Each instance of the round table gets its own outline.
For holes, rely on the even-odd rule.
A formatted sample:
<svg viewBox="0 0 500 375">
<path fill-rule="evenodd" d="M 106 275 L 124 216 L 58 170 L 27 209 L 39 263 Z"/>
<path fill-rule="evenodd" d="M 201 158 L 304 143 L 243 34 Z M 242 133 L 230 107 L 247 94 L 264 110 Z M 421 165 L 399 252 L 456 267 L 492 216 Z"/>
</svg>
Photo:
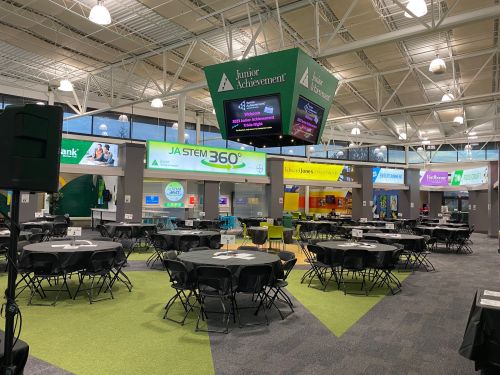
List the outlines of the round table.
<svg viewBox="0 0 500 375">
<path fill-rule="evenodd" d="M 379 240 L 382 243 L 386 244 L 390 244 L 399 243 L 405 246 L 406 249 L 421 250 L 425 247 L 424 237 L 417 235 L 410 234 L 380 233 L 364 233 L 362 237 L 366 238 Z"/>
<path fill-rule="evenodd" d="M 466 227 L 456 227 L 436 226 L 416 226 L 417 230 L 422 232 L 423 233 L 432 236 L 435 230 L 440 230 L 449 232 L 450 235 L 454 233 L 460 232 L 461 233 L 468 232 L 470 228 Z"/>
<path fill-rule="evenodd" d="M 239 221 L 242 223 L 246 224 L 247 228 L 255 226 L 259 226 L 261 222 L 267 222 L 267 218 L 263 217 L 250 217 L 246 218 L 239 218 Z"/>
<path fill-rule="evenodd" d="M 468 228 L 469 226 L 468 224 L 462 223 L 425 223 L 425 226 L 429 226 L 436 227 L 434 226 L 441 227 L 460 228 Z"/>
<path fill-rule="evenodd" d="M 369 243 L 365 243 L 361 241 L 357 242 L 335 241 L 323 241 L 316 244 L 330 250 L 340 251 L 355 250 L 365 250 L 369 252 L 379 253 L 382 252 L 392 252 L 398 249 L 395 246 L 383 244 Z"/>
<path fill-rule="evenodd" d="M 345 225 L 347 226 L 343 226 L 343 228 L 351 229 L 356 229 L 363 230 L 363 232 L 366 232 L 371 230 L 384 231 L 395 231 L 396 229 L 396 225 L 394 229 L 389 229 L 384 226 L 380 226 L 360 225 Z"/>
<path fill-rule="evenodd" d="M 56 222 L 52 221 L 33 221 L 31 222 L 25 222 L 20 224 L 20 226 L 22 230 L 26 228 L 38 228 L 42 230 L 44 232 L 48 230 L 48 231 L 52 231 L 53 227 Z"/>
<path fill-rule="evenodd" d="M 205 246 L 210 247 L 210 240 L 213 236 L 220 235 L 220 232 L 216 231 L 200 230 L 168 230 L 166 231 L 160 231 L 156 233 L 164 237 L 167 243 L 168 248 L 174 250 L 180 250 L 179 242 L 182 236 L 197 236 L 200 240 L 199 245 L 200 247 Z"/>
<path fill-rule="evenodd" d="M 266 226 L 257 226 L 253 227 L 250 227 L 246 230 L 251 239 L 254 244 L 259 244 L 259 245 L 263 244 L 267 241 L 267 237 L 268 227 Z M 288 244 L 293 243 L 293 228 L 283 228 L 283 232 L 284 242 Z"/>
<path fill-rule="evenodd" d="M 24 246 L 20 259 L 20 263 L 23 268 L 30 268 L 29 254 L 34 252 L 41 253 L 52 253 L 58 255 L 61 267 L 65 272 L 72 272 L 86 268 L 89 264 L 92 253 L 96 251 L 113 250 L 117 250 L 117 259 L 121 260 L 125 258 L 122 246 L 119 242 L 107 241 L 95 241 L 77 240 L 74 247 L 71 245 L 71 241 L 56 241 L 36 243 Z"/>
<path fill-rule="evenodd" d="M 218 228 L 220 224 L 220 220 L 200 219 L 186 219 L 193 221 L 193 226 L 192 224 L 193 229 L 214 229 Z M 186 228 L 185 224 L 186 220 L 180 220 L 179 221 L 179 226 L 182 227 Z"/>
<path fill-rule="evenodd" d="M 105 226 L 112 237 L 114 237 L 116 233 L 125 233 L 129 232 L 128 236 L 131 238 L 135 238 L 140 237 L 145 229 L 152 231 L 156 231 L 156 224 L 138 223 L 131 223 L 123 222 L 119 223 L 115 222 L 105 224 Z"/>
<path fill-rule="evenodd" d="M 200 251 L 182 253 L 177 258 L 185 264 L 188 271 L 192 271 L 201 266 L 214 266 L 225 267 L 231 270 L 232 275 L 237 279 L 242 268 L 246 266 L 263 265 L 271 265 L 273 269 L 273 273 L 277 279 L 282 276 L 282 265 L 280 259 L 277 255 L 269 253 L 254 251 L 230 251 L 228 256 L 225 251 L 204 250 Z"/>
</svg>

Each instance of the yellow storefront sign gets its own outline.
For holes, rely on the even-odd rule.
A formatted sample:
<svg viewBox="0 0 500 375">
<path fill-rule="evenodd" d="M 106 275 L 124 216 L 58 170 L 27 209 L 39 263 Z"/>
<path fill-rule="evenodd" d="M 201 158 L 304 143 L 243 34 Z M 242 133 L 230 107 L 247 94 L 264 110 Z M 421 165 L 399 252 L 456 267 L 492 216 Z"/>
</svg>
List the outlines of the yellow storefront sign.
<svg viewBox="0 0 500 375">
<path fill-rule="evenodd" d="M 284 161 L 284 178 L 287 179 L 303 180 L 324 181 L 338 181 L 341 174 L 344 168 L 344 165 L 313 163 L 308 163 L 289 161 Z"/>
</svg>

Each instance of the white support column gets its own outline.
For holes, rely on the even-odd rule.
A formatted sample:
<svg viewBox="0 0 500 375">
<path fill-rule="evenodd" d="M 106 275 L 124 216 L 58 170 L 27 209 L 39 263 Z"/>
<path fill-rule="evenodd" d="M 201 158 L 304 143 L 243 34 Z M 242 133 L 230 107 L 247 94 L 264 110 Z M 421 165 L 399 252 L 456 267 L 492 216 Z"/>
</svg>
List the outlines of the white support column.
<svg viewBox="0 0 500 375">
<path fill-rule="evenodd" d="M 54 105 L 54 95 L 53 91 L 49 90 L 48 95 L 48 105 Z"/>
<path fill-rule="evenodd" d="M 201 122 L 202 118 L 198 112 L 196 115 L 196 143 L 198 146 L 201 142 Z"/>
<path fill-rule="evenodd" d="M 306 186 L 305 187 L 305 194 L 304 205 L 304 209 L 306 214 L 309 214 L 309 204 L 310 190 L 310 186 L 308 185 Z"/>
<path fill-rule="evenodd" d="M 186 94 L 179 94 L 178 99 L 178 143 L 185 143 L 185 110 L 186 98 Z"/>
</svg>

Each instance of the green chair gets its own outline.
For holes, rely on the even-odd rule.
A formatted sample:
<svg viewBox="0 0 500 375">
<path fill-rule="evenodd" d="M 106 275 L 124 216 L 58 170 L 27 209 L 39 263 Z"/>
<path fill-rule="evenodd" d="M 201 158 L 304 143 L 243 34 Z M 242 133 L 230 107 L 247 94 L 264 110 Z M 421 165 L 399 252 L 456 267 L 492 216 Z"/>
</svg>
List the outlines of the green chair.
<svg viewBox="0 0 500 375">
<path fill-rule="evenodd" d="M 300 214 L 301 216 L 300 212 L 292 212 L 292 219 L 296 220 L 300 219 Z"/>
<path fill-rule="evenodd" d="M 270 225 L 268 228 L 267 237 L 270 250 L 272 247 L 272 243 L 276 241 L 279 245 L 279 249 L 281 252 L 281 244 L 283 244 L 283 248 L 285 249 L 284 236 L 284 230 L 283 226 L 279 226 Z"/>
<path fill-rule="evenodd" d="M 260 222 L 260 227 L 266 227 L 270 225 L 268 223 L 264 221 L 265 222 Z"/>
<path fill-rule="evenodd" d="M 249 237 L 246 223 L 242 223 L 242 230 L 243 244 L 245 244 L 248 239 L 249 241 L 250 237 L 250 235 Z"/>
<path fill-rule="evenodd" d="M 293 228 L 292 220 L 292 216 L 290 215 L 283 215 L 282 223 L 285 228 Z"/>
<path fill-rule="evenodd" d="M 297 224 L 295 230 L 294 235 L 293 233 L 293 238 L 295 241 L 299 241 L 301 240 L 300 233 L 301 224 Z"/>
</svg>

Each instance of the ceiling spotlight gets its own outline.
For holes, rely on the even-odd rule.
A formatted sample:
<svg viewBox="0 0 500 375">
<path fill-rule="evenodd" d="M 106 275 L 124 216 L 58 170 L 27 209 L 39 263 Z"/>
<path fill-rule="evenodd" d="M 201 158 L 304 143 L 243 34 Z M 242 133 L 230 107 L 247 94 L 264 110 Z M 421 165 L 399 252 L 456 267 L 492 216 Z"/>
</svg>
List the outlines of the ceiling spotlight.
<svg viewBox="0 0 500 375">
<path fill-rule="evenodd" d="M 67 79 L 64 79 L 60 81 L 60 86 L 59 84 L 58 90 L 66 92 L 69 92 L 73 91 L 73 86 L 71 82 Z"/>
<path fill-rule="evenodd" d="M 178 123 L 176 122 L 175 121 L 172 125 L 172 129 L 178 129 Z"/>
<path fill-rule="evenodd" d="M 36 105 L 41 105 L 39 106 L 45 105 L 45 103 L 43 102 L 38 101 L 40 102 L 36 102 Z"/>
<path fill-rule="evenodd" d="M 118 119 L 119 122 L 128 122 L 129 120 L 127 115 L 123 114 L 121 114 Z"/>
<path fill-rule="evenodd" d="M 387 150 L 387 146 L 386 145 L 382 145 L 381 144 L 380 149 L 383 151 Z"/>
<path fill-rule="evenodd" d="M 151 107 L 156 108 L 161 108 L 163 107 L 163 103 L 161 99 L 160 98 L 156 98 L 151 101 Z"/>
<path fill-rule="evenodd" d="M 406 140 L 407 138 L 407 134 L 404 132 L 400 133 L 399 134 L 398 139 L 401 140 Z"/>
<path fill-rule="evenodd" d="M 107 8 L 103 5 L 103 1 L 102 0 L 98 0 L 96 5 L 91 9 L 89 16 L 89 20 L 99 25 L 109 25 L 111 22 L 111 17 L 109 12 Z"/>
<path fill-rule="evenodd" d="M 464 146 L 464 150 L 468 151 L 472 151 L 472 146 L 469 144 L 468 144 Z"/>
<path fill-rule="evenodd" d="M 421 17 L 427 14 L 427 5 L 425 1 L 426 0 L 410 0 L 407 5 L 406 8 L 407 10 L 412 12 L 416 17 Z M 413 15 L 409 14 L 410 13 L 406 12 L 405 11 L 404 16 L 408 18 L 413 18 Z"/>
<path fill-rule="evenodd" d="M 360 135 L 361 131 L 359 127 L 355 127 L 351 129 L 351 135 Z"/>
<path fill-rule="evenodd" d="M 421 146 L 420 145 L 417 149 L 417 152 L 423 152 L 424 150 L 425 149 Z"/>
<path fill-rule="evenodd" d="M 453 122 L 461 125 L 464 123 L 464 119 L 463 116 L 459 115 L 460 116 L 456 116 L 453 120 Z"/>
<path fill-rule="evenodd" d="M 339 150 L 336 154 L 337 158 L 340 158 L 344 156 L 344 152 L 341 150 Z"/>
<path fill-rule="evenodd" d="M 436 54 L 436 58 L 432 60 L 429 66 L 429 72 L 433 73 L 434 74 L 442 74 L 446 72 L 446 64 L 444 60 L 439 57 L 439 54 Z"/>
<path fill-rule="evenodd" d="M 108 128 L 106 124 L 103 124 L 99 125 L 99 130 L 102 131 L 107 131 L 108 129 Z"/>
<path fill-rule="evenodd" d="M 442 102 L 449 102 L 454 100 L 455 98 L 453 94 L 451 93 L 449 89 L 448 88 L 447 93 L 444 94 L 441 99 Z"/>
<path fill-rule="evenodd" d="M 357 145 L 353 142 L 350 142 L 348 146 L 350 148 L 354 147 Z"/>
</svg>

